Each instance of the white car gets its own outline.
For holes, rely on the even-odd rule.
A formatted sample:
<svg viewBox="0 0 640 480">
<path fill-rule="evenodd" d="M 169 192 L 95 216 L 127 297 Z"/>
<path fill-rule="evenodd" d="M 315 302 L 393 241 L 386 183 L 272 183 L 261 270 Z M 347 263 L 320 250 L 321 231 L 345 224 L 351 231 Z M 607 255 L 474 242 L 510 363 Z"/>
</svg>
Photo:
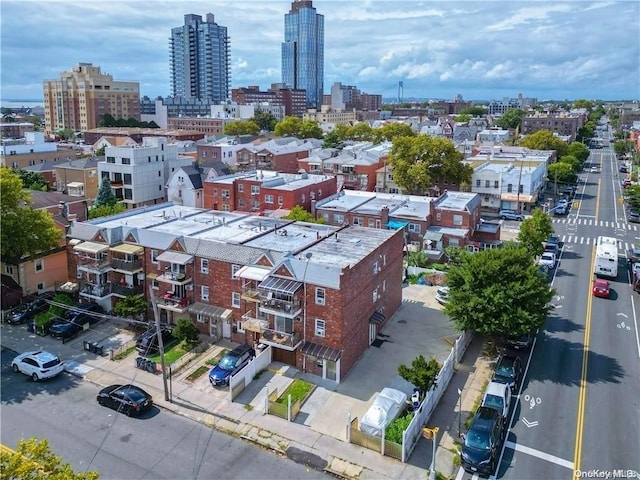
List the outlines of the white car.
<svg viewBox="0 0 640 480">
<path fill-rule="evenodd" d="M 443 286 L 437 289 L 436 293 L 435 298 L 440 304 L 444 305 L 448 300 L 449 291 L 449 287 Z"/>
<path fill-rule="evenodd" d="M 538 262 L 539 265 L 542 266 L 546 267 L 548 269 L 552 269 L 555 267 L 556 261 L 556 257 L 554 253 L 548 251 L 544 251 L 546 252 L 543 252 Z"/>
<path fill-rule="evenodd" d="M 481 405 L 498 411 L 505 419 L 508 415 L 511 401 L 511 388 L 506 384 L 493 381 L 488 384 Z"/>
<path fill-rule="evenodd" d="M 596 166 L 592 166 L 590 170 L 592 174 L 593 173 L 598 173 L 598 167 Z"/>
<path fill-rule="evenodd" d="M 15 373 L 19 372 L 31 377 L 35 381 L 55 377 L 64 371 L 64 363 L 54 354 L 44 351 L 34 351 L 21 354 L 15 357 L 12 362 L 12 368 Z"/>
</svg>

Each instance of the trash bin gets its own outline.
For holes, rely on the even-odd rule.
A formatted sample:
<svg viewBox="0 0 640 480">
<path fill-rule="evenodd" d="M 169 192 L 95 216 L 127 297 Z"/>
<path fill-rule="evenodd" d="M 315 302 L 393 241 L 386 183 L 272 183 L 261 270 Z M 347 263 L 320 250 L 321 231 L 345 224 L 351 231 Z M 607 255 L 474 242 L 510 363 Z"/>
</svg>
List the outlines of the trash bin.
<svg viewBox="0 0 640 480">
<path fill-rule="evenodd" d="M 91 342 L 85 340 L 83 343 L 84 347 L 84 350 L 89 351 L 91 351 Z"/>
<path fill-rule="evenodd" d="M 95 347 L 95 353 L 98 355 L 102 356 L 103 354 L 104 349 L 103 346 L 99 345 L 96 342 Z"/>
<path fill-rule="evenodd" d="M 135 361 L 136 365 L 136 368 L 140 368 L 142 369 L 146 363 L 146 359 L 142 357 L 137 357 Z"/>
</svg>

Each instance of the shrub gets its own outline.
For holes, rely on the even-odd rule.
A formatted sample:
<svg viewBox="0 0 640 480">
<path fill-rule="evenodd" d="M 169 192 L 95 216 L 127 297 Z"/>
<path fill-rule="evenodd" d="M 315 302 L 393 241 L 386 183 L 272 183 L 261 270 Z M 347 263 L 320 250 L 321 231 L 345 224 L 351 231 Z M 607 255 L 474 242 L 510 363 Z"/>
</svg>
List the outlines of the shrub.
<svg viewBox="0 0 640 480">
<path fill-rule="evenodd" d="M 407 414 L 402 416 L 391 422 L 385 431 L 385 439 L 394 443 L 401 444 L 402 442 L 403 433 L 408 427 L 413 418 L 413 414 Z"/>
</svg>

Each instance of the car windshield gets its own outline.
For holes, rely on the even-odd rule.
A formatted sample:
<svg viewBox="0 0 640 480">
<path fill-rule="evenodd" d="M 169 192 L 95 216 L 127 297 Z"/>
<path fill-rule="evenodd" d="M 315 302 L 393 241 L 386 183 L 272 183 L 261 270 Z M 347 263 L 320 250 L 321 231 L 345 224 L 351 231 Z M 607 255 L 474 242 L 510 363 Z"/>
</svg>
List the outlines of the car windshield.
<svg viewBox="0 0 640 480">
<path fill-rule="evenodd" d="M 489 450 L 489 431 L 479 431 L 471 430 L 466 434 L 465 444 L 466 446 L 482 450 Z"/>
<path fill-rule="evenodd" d="M 493 395 L 489 394 L 485 396 L 484 403 L 485 406 L 496 408 L 501 411 L 503 409 L 504 403 L 502 397 L 495 395 Z"/>
<path fill-rule="evenodd" d="M 509 377 L 513 375 L 513 365 L 509 363 L 502 363 L 502 362 L 497 366 L 496 370 L 496 374 Z"/>
<path fill-rule="evenodd" d="M 225 370 L 230 370 L 234 368 L 236 360 L 236 357 L 226 356 L 221 359 L 218 365 L 219 367 Z"/>
</svg>

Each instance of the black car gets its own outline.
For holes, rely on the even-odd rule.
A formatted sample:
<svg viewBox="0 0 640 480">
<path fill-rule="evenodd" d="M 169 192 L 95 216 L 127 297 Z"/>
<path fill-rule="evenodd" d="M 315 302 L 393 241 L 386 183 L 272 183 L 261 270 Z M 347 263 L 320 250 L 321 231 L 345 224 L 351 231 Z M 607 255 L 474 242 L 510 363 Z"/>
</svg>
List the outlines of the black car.
<svg viewBox="0 0 640 480">
<path fill-rule="evenodd" d="M 64 339 L 74 338 L 81 330 L 85 329 L 88 325 L 97 321 L 99 317 L 97 315 L 93 315 L 101 312 L 99 305 L 95 303 L 89 303 L 70 308 L 61 319 L 54 321 L 49 327 L 49 331 L 52 336 Z"/>
<path fill-rule="evenodd" d="M 30 302 L 24 303 L 13 308 L 8 315 L 6 319 L 7 323 L 14 324 L 21 324 L 33 319 L 38 314 L 45 312 L 49 309 L 49 303 L 47 302 L 53 298 L 53 292 L 47 292 L 38 297 L 34 300 Z"/>
<path fill-rule="evenodd" d="M 530 348 L 532 344 L 535 337 L 535 332 L 531 332 L 521 336 L 511 337 L 507 337 L 506 342 L 507 346 L 518 350 L 522 349 L 525 350 Z"/>
<path fill-rule="evenodd" d="M 153 405 L 152 396 L 142 389 L 130 384 L 125 385 L 112 385 L 104 388 L 97 394 L 97 401 L 100 405 L 105 406 L 126 414 L 127 416 L 138 415 L 150 409 Z"/>
<path fill-rule="evenodd" d="M 228 384 L 230 377 L 246 366 L 253 357 L 255 357 L 255 353 L 252 347 L 245 344 L 246 345 L 241 345 L 225 355 L 215 367 L 210 371 L 209 376 L 210 383 L 214 386 Z"/>
<path fill-rule="evenodd" d="M 498 465 L 498 461 L 501 447 L 505 437 L 506 430 L 504 417 L 496 410 L 492 408 L 481 406 L 476 412 L 473 418 L 470 428 L 464 436 L 464 440 L 460 454 L 461 464 L 465 471 L 472 473 L 482 473 L 488 475 L 494 474 Z"/>
<path fill-rule="evenodd" d="M 154 355 L 159 352 L 159 347 L 157 335 L 155 327 L 143 333 L 136 341 L 136 348 L 137 352 L 144 356 Z M 164 348 L 173 340 L 172 329 L 167 326 L 161 326 L 161 331 Z"/>
<path fill-rule="evenodd" d="M 499 358 L 493 376 L 492 381 L 508 384 L 511 388 L 512 392 L 515 392 L 519 387 L 523 371 L 521 361 L 519 357 L 511 355 L 504 355 Z"/>
</svg>

